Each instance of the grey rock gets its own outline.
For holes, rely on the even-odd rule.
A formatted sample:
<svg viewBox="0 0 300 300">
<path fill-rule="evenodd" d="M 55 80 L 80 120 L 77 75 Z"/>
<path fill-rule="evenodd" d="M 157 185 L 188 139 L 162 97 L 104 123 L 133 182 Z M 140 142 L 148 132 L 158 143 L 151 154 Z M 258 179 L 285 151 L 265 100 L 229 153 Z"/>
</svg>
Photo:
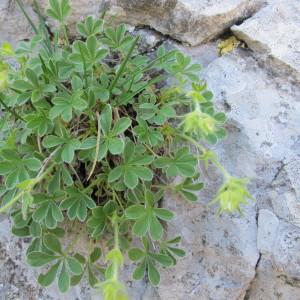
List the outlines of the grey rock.
<svg viewBox="0 0 300 300">
<path fill-rule="evenodd" d="M 300 230 L 298 227 L 276 218 L 270 211 L 263 209 L 259 211 L 258 228 L 258 246 L 262 252 L 262 256 L 257 269 L 257 274 L 248 292 L 248 299 L 254 300 L 261 299 L 285 299 L 298 300 L 300 287 Z"/>
<path fill-rule="evenodd" d="M 232 30 L 237 37 L 245 41 L 249 47 L 262 56 L 271 58 L 270 62 L 277 68 L 278 66 L 286 68 L 288 72 L 293 73 L 296 78 L 300 80 L 300 25 L 300 0 L 286 0 L 288 1 L 274 0 L 276 1 L 271 1 L 269 5 L 262 9 L 255 15 L 238 26 L 233 26 Z"/>
<path fill-rule="evenodd" d="M 182 235 L 182 245 L 187 251 L 187 255 L 184 259 L 180 260 L 174 268 L 162 271 L 162 280 L 161 285 L 156 289 L 160 299 L 169 299 L 180 300 L 184 299 L 197 300 L 213 299 L 217 300 L 234 299 L 238 299 L 242 298 L 246 291 L 255 274 L 255 267 L 259 254 L 256 247 L 257 228 L 255 216 L 256 216 L 254 204 L 246 208 L 245 217 L 239 216 L 218 216 L 214 210 L 209 210 L 207 206 L 201 203 L 209 201 L 211 197 L 207 190 L 199 195 L 200 203 L 190 204 L 174 195 L 167 198 L 166 205 L 177 214 L 176 218 L 168 229 L 170 237 L 178 235 Z M 212 185 L 208 189 L 213 192 Z"/>
<path fill-rule="evenodd" d="M 0 3 L 0 45 L 4 42 L 8 42 L 14 45 L 18 42 L 22 40 L 30 38 L 33 34 L 32 29 L 28 22 L 20 10 L 15 1 L 1 0 Z M 33 20 L 37 20 L 35 13 L 33 11 L 29 0 L 23 2 L 25 7 L 28 13 Z"/>
<path fill-rule="evenodd" d="M 253 0 L 249 1 L 241 0 L 229 0 L 225 1 L 215 0 L 161 0 L 149 1 L 145 0 L 141 1 L 131 0 L 103 0 L 100 9 L 108 9 L 107 15 L 112 16 L 115 21 L 130 23 L 136 25 L 148 25 L 161 33 L 169 35 L 173 38 L 187 43 L 193 45 L 198 45 L 214 38 L 239 20 L 247 18 L 261 7 L 264 1 L 259 0 Z"/>
<path fill-rule="evenodd" d="M 278 235 L 279 219 L 270 211 L 265 209 L 261 209 L 259 213 L 258 222 L 258 226 L 257 247 L 258 249 L 261 253 L 266 252 L 271 252 L 276 244 L 276 242 Z"/>
</svg>

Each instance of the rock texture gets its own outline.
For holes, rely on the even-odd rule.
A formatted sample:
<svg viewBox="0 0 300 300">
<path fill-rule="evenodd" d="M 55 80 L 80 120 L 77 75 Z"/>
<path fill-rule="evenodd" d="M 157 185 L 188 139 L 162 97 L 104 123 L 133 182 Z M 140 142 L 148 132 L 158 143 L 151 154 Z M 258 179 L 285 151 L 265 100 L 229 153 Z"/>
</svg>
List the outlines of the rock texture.
<svg viewBox="0 0 300 300">
<path fill-rule="evenodd" d="M 108 14 L 118 21 L 128 22 L 137 25 L 147 25 L 164 34 L 170 35 L 174 39 L 185 42 L 192 45 L 203 43 L 214 38 L 236 22 L 248 17 L 260 8 L 263 4 L 263 0 L 252 0 L 248 1 L 242 0 L 229 0 L 225 1 L 215 0 L 159 0 L 152 1 L 144 0 L 140 1 L 132 0 L 103 0 L 100 9 L 108 9 Z"/>
<path fill-rule="evenodd" d="M 11 43 L 15 45 L 19 41 L 30 38 L 32 35 L 32 30 L 26 19 L 21 12 L 15 1 L 5 0 L 1 0 L 0 3 L 0 44 L 6 41 Z M 27 10 L 29 15 L 36 20 L 36 17 L 30 5 L 30 0 L 25 0 L 27 1 L 23 1 Z"/>
<path fill-rule="evenodd" d="M 224 164 L 233 175 L 253 177 L 251 190 L 258 201 L 246 207 L 244 216 L 217 216 L 214 208 L 206 205 L 213 195 L 220 182 L 219 174 L 212 168 L 209 172 L 208 186 L 199 194 L 199 204 L 190 204 L 174 195 L 167 195 L 165 205 L 176 212 L 177 217 L 168 229 L 168 235 L 183 234 L 183 246 L 188 250 L 187 257 L 181 260 L 175 268 L 162 271 L 161 287 L 153 288 L 145 281 L 135 282 L 129 277 L 130 271 L 127 267 L 123 274 L 132 299 L 151 300 L 243 300 L 300 300 L 300 132 L 299 128 L 300 112 L 299 60 L 300 48 L 299 0 L 269 0 L 269 4 L 241 24 L 232 28 L 233 33 L 246 42 L 250 49 L 237 49 L 221 58 L 217 56 L 217 43 L 205 41 L 217 38 L 220 33 L 237 21 L 251 15 L 262 5 L 262 1 L 230 0 L 226 1 L 168 0 L 145 1 L 127 0 L 98 1 L 94 0 L 73 0 L 73 14 L 69 21 L 71 32 L 76 21 L 89 14 L 97 15 L 100 10 L 106 6 L 110 15 L 114 14 L 117 21 L 124 20 L 133 24 L 148 25 L 135 28 L 133 34 L 142 33 L 142 51 L 150 54 L 151 48 L 164 42 L 169 46 L 177 47 L 204 65 L 203 75 L 214 93 L 218 107 L 228 113 L 228 138 L 215 149 Z M 41 299 L 58 300 L 62 298 L 54 286 L 49 289 L 41 289 L 36 283 L 34 271 L 26 266 L 24 256 L 27 241 L 12 237 L 9 232 L 9 221 L 4 216 L 0 221 L 0 300 L 37 300 Z M 0 42 L 7 40 L 14 42 L 30 36 L 31 32 L 12 1 L 0 1 Z M 72 290 L 63 299 L 95 300 L 100 296 L 83 285 Z M 193 48 L 174 43 L 175 39 L 193 44 L 206 43 Z M 40 2 L 45 9 L 46 0 Z M 200 167 L 202 174 L 208 174 Z M 78 244 L 84 246 L 85 240 Z"/>
<path fill-rule="evenodd" d="M 248 46 L 256 52 L 264 56 L 271 58 L 276 63 L 286 68 L 295 75 L 300 82 L 300 35 L 299 31 L 300 25 L 300 0 L 293 0 L 281 1 L 276 0 L 264 8 L 253 17 L 238 26 L 233 26 L 232 30 L 238 37 L 246 42 Z"/>
</svg>

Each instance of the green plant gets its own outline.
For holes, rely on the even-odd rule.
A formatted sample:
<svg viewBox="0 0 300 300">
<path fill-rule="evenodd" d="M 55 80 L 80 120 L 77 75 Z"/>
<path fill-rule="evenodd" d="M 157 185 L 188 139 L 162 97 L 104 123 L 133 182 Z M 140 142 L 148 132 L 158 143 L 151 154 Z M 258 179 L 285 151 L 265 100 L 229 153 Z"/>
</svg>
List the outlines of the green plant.
<svg viewBox="0 0 300 300">
<path fill-rule="evenodd" d="M 134 279 L 142 279 L 146 273 L 152 285 L 158 285 L 160 280 L 159 266 L 169 267 L 175 264 L 178 257 L 183 257 L 185 252 L 176 246 L 181 238 L 166 239 L 165 224 L 174 218 L 174 212 L 161 207 L 164 191 L 170 191 L 191 202 L 197 201 L 197 193 L 203 186 L 199 179 L 196 165 L 203 160 L 205 166 L 213 163 L 224 175 L 224 183 L 214 201 L 220 203 L 220 212 L 240 211 L 240 204 L 245 204 L 251 196 L 247 190 L 247 180 L 231 177 L 217 159 L 214 153 L 206 149 L 207 143 L 214 144 L 227 135 L 223 125 L 226 119 L 224 113 L 215 111 L 211 93 L 204 82 L 198 79 L 200 65 L 192 63 L 190 58 L 175 50 L 168 51 L 162 46 L 158 48 L 153 59 L 140 55 L 137 49 L 139 38 L 127 34 L 124 24 L 114 28 L 105 25 L 103 19 L 88 18 L 76 27 L 82 39 L 69 41 L 66 24 L 70 9 L 68 0 L 51 0 L 47 14 L 59 22 L 58 29 L 51 38 L 44 23 L 44 18 L 34 0 L 41 24 L 37 28 L 24 11 L 22 3 L 18 0 L 20 7 L 32 24 L 35 34 L 31 41 L 20 43 L 15 51 L 7 42 L 0 48 L 0 77 L 1 133 L 0 148 L 1 202 L 0 213 L 9 212 L 13 220 L 12 232 L 19 237 L 31 237 L 31 243 L 27 251 L 27 262 L 34 267 L 49 266 L 38 278 L 38 282 L 45 287 L 57 279 L 59 289 L 64 293 L 72 285 L 77 285 L 86 273 L 91 287 L 100 287 L 106 299 L 127 299 L 126 290 L 118 277 L 127 251 L 130 260 L 138 262 L 133 275 Z M 76 244 L 82 233 L 89 237 L 86 253 L 77 253 Z M 62 244 L 66 232 L 62 227 L 80 231 L 66 248 Z M 17 69 L 7 62 L 7 57 L 19 63 Z M 165 80 L 170 77 L 174 78 L 173 85 L 166 85 Z M 176 177 L 181 179 L 176 184 L 171 180 Z M 104 260 L 102 252 L 108 252 Z"/>
</svg>

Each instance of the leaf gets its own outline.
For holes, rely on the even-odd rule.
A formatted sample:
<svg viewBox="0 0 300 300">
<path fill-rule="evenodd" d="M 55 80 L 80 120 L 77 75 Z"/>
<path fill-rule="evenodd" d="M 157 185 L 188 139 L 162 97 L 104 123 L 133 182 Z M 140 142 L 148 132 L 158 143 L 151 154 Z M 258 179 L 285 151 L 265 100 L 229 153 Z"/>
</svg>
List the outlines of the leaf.
<svg viewBox="0 0 300 300">
<path fill-rule="evenodd" d="M 63 255 L 63 253 L 60 242 L 55 235 L 51 234 L 46 234 L 43 239 L 44 244 L 48 249 L 52 251 L 60 254 Z"/>
<path fill-rule="evenodd" d="M 102 253 L 101 248 L 97 247 L 95 247 L 92 253 L 91 252 L 89 259 L 90 257 L 90 262 L 93 263 L 94 263 L 101 257 Z"/>
<path fill-rule="evenodd" d="M 146 270 L 146 261 L 145 259 L 140 263 L 139 263 L 135 270 L 133 274 L 133 278 L 136 280 L 139 280 L 143 278 L 145 274 Z"/>
<path fill-rule="evenodd" d="M 27 256 L 27 260 L 30 265 L 34 267 L 40 267 L 45 265 L 50 262 L 51 262 L 56 259 L 57 259 L 57 256 L 52 255 L 42 252 L 35 251 L 30 253 Z"/>
<path fill-rule="evenodd" d="M 160 280 L 160 275 L 154 264 L 150 259 L 148 262 L 148 277 L 150 281 L 150 282 L 153 286 L 157 286 L 159 284 Z"/>
<path fill-rule="evenodd" d="M 144 206 L 140 205 L 133 205 L 131 206 L 125 210 L 125 214 L 127 218 L 132 219 L 137 219 L 141 218 L 146 214 L 146 210 L 145 210 Z"/>
<path fill-rule="evenodd" d="M 145 253 L 139 248 L 131 248 L 128 252 L 128 257 L 131 258 L 129 259 L 133 261 L 137 261 L 140 260 L 143 256 L 144 258 Z"/>
<path fill-rule="evenodd" d="M 166 267 L 168 267 L 172 265 L 173 263 L 172 259 L 168 256 L 163 254 L 151 253 L 149 253 L 149 256 L 158 262 L 162 265 Z"/>
<path fill-rule="evenodd" d="M 67 257 L 67 263 L 71 272 L 77 275 L 82 273 L 83 271 L 81 264 L 79 262 L 76 258 L 72 257 Z"/>
<path fill-rule="evenodd" d="M 64 293 L 67 292 L 70 286 L 70 277 L 67 271 L 65 263 L 64 262 L 58 279 L 58 285 L 60 292 Z"/>
<path fill-rule="evenodd" d="M 78 189 L 74 188 L 68 188 L 67 191 L 68 197 L 61 203 L 60 207 L 63 209 L 67 209 L 67 214 L 70 220 L 74 220 L 76 218 L 83 222 L 86 219 L 87 215 L 87 210 L 96 207 L 96 205 L 94 201 L 88 196 L 82 192 Z"/>
<path fill-rule="evenodd" d="M 165 221 L 169 221 L 170 220 L 174 217 L 174 213 L 173 213 L 170 211 L 166 209 L 160 208 L 154 208 L 153 211 L 156 216 L 161 219 Z"/>
<path fill-rule="evenodd" d="M 131 120 L 129 118 L 125 117 L 124 118 L 120 118 L 115 124 L 112 130 L 112 134 L 115 136 L 120 134 L 124 132 L 124 131 L 128 129 L 131 124 Z"/>
<path fill-rule="evenodd" d="M 164 169 L 169 177 L 180 175 L 190 177 L 194 176 L 197 160 L 193 155 L 189 154 L 189 151 L 187 147 L 183 147 L 176 152 L 174 157 L 170 158 L 171 157 L 162 157 L 155 160 L 154 163 L 155 167 Z"/>
<path fill-rule="evenodd" d="M 70 13 L 71 9 L 71 7 L 69 3 L 69 0 L 49 0 L 50 7 L 47 11 L 47 15 L 63 24 L 64 24 L 67 18 Z"/>
<path fill-rule="evenodd" d="M 38 278 L 38 280 L 39 284 L 45 287 L 46 287 L 52 284 L 56 277 L 58 269 L 60 265 L 60 262 L 58 262 L 50 268 L 45 274 L 40 274 Z"/>
</svg>

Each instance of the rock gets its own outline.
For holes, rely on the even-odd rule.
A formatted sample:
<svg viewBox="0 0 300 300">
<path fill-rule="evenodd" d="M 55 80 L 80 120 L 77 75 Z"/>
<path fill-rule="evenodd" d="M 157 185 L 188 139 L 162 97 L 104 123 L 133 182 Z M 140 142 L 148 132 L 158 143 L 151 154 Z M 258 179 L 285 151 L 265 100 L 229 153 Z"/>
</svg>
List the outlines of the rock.
<svg viewBox="0 0 300 300">
<path fill-rule="evenodd" d="M 76 31 L 76 24 L 81 21 L 85 19 L 86 17 L 92 15 L 90 16 L 98 17 L 99 15 L 99 0 L 72 0 L 71 2 L 70 0 L 71 6 L 71 14 L 67 21 L 69 34 L 72 36 L 77 36 L 78 34 Z M 48 7 L 48 0 L 41 0 L 38 2 L 41 7 L 42 11 L 46 12 L 46 11 Z M 57 28 L 58 23 L 52 20 L 53 19 L 49 19 L 50 28 L 54 26 Z"/>
<path fill-rule="evenodd" d="M 264 209 L 263 209 L 259 211 L 258 226 L 257 247 L 261 253 L 267 252 L 271 252 L 274 248 L 278 235 L 279 220 L 271 211 Z"/>
<path fill-rule="evenodd" d="M 1 0 L 0 5 L 0 45 L 4 42 L 8 42 L 14 45 L 19 41 L 30 38 L 34 34 L 31 27 L 18 6 L 15 1 L 5 0 Z M 36 16 L 32 9 L 33 8 L 29 5 L 31 1 L 23 1 L 24 4 L 29 16 L 35 20 L 37 20 Z"/>
<path fill-rule="evenodd" d="M 238 26 L 233 26 L 232 30 L 237 37 L 245 41 L 250 48 L 261 55 L 271 58 L 274 68 L 278 68 L 278 65 L 287 68 L 287 73 L 293 73 L 296 78 L 300 81 L 300 29 L 300 4 L 299 0 L 293 0 L 281 1 L 276 0 L 261 10 L 254 16 Z"/>
<path fill-rule="evenodd" d="M 267 209 L 261 209 L 257 224 L 255 207 L 251 203 L 246 209 L 244 217 L 232 216 L 217 217 L 213 211 L 204 206 L 212 197 L 220 181 L 217 174 L 209 171 L 211 182 L 199 196 L 199 204 L 188 204 L 174 195 L 166 199 L 166 206 L 177 213 L 177 217 L 168 230 L 170 237 L 180 233 L 183 237 L 183 245 L 189 254 L 172 269 L 163 271 L 161 284 L 156 290 L 159 299 L 245 299 L 280 299 L 277 295 L 289 295 L 291 300 L 297 300 L 300 290 L 298 285 L 299 267 L 299 228 L 291 224 L 292 218 L 280 222 L 276 214 L 281 210 L 273 206 L 267 191 L 273 189 L 272 199 L 285 202 L 279 190 L 274 190 L 271 186 L 279 177 L 278 172 L 284 162 L 290 162 L 284 167 L 289 170 L 289 181 L 285 180 L 287 190 L 297 190 L 297 165 L 293 166 L 299 159 L 299 149 L 296 145 L 298 136 L 297 123 L 300 117 L 299 87 L 285 78 L 273 74 L 261 67 L 247 50 L 239 50 L 210 62 L 204 72 L 204 76 L 215 95 L 217 106 L 227 111 L 229 119 L 227 127 L 229 131 L 228 138 L 215 149 L 225 166 L 233 175 L 253 178 L 251 190 L 258 201 L 256 207 Z M 297 207 L 297 196 L 289 202 L 289 207 Z M 277 287 L 273 282 L 268 283 L 269 277 L 279 282 Z M 197 61 L 202 62 L 203 58 L 199 49 L 199 55 Z M 198 57 L 195 50 L 194 57 Z"/>
<path fill-rule="evenodd" d="M 108 9 L 107 15 L 112 16 L 115 20 L 136 25 L 148 25 L 163 34 L 169 35 L 173 38 L 187 43 L 193 45 L 198 45 L 214 38 L 239 20 L 247 18 L 261 7 L 264 1 L 260 0 L 253 0 L 249 1 L 241 0 L 231 0 L 225 1 L 215 0 L 211 1 L 203 0 L 161 0 L 149 1 L 145 0 L 141 1 L 131 0 L 102 0 L 101 6 L 100 10 Z"/>
<path fill-rule="evenodd" d="M 257 269 L 257 275 L 252 284 L 247 295 L 249 300 L 266 299 L 288 299 L 295 300 L 299 299 L 300 281 L 300 267 L 299 263 L 300 259 L 300 230 L 299 228 L 284 221 L 277 219 L 273 213 L 267 210 L 263 209 L 259 211 L 258 226 L 258 248 L 263 253 Z"/>
<path fill-rule="evenodd" d="M 190 204 L 185 201 L 174 196 L 166 198 L 167 206 L 176 213 L 176 218 L 169 228 L 169 236 L 173 237 L 179 234 L 183 237 L 182 246 L 187 250 L 187 256 L 183 259 L 172 269 L 163 270 L 161 275 L 162 281 L 157 290 L 160 299 L 171 299 L 178 300 L 187 299 L 191 300 L 206 299 L 218 300 L 233 299 L 240 299 L 245 293 L 255 274 L 255 267 L 259 254 L 256 247 L 257 228 L 255 216 L 256 216 L 254 205 L 249 206 L 246 210 L 244 217 L 240 216 L 235 216 L 231 217 L 227 215 L 219 216 L 212 210 L 200 203 L 211 200 L 211 195 L 206 191 L 198 198 L 202 199 L 196 204 Z M 214 191 L 212 187 L 208 187 L 210 191 Z"/>
</svg>

